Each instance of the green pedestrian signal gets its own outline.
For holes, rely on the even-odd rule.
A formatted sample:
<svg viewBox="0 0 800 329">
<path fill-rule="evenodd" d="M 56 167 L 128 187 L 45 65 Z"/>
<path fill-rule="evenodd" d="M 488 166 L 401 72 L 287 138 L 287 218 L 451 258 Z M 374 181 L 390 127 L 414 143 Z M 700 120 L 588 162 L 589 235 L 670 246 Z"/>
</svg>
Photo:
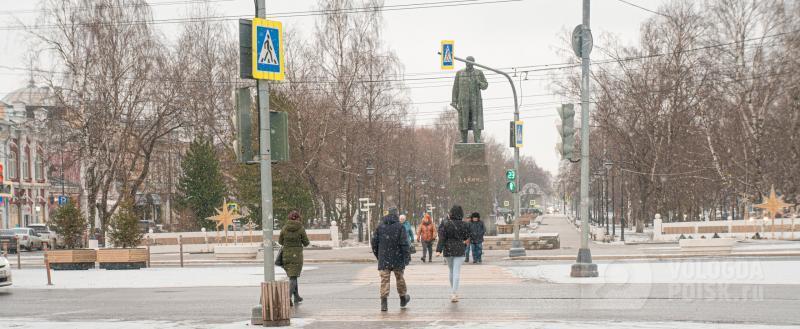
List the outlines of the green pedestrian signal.
<svg viewBox="0 0 800 329">
<path fill-rule="evenodd" d="M 516 184 L 515 180 L 516 178 L 516 174 L 515 170 L 511 169 L 506 171 L 506 175 L 507 181 L 508 179 L 507 186 L 508 190 L 512 192 L 516 192 Z"/>
<path fill-rule="evenodd" d="M 510 181 L 507 183 L 507 187 L 509 191 L 513 193 L 514 192 L 516 191 L 516 183 L 512 181 Z"/>
</svg>

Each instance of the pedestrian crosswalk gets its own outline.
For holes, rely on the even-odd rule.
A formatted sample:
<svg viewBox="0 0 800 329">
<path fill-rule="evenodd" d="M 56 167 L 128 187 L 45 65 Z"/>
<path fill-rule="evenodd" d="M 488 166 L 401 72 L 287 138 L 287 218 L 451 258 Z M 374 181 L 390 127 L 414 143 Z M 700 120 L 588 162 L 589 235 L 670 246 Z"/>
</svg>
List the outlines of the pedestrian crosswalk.
<svg viewBox="0 0 800 329">
<path fill-rule="evenodd" d="M 460 282 L 461 285 L 498 285 L 502 284 L 506 285 L 521 282 L 521 279 L 513 276 L 509 270 L 498 266 L 481 264 L 482 265 L 464 264 L 461 269 Z M 407 285 L 441 285 L 445 286 L 449 285 L 449 272 L 448 268 L 441 259 L 432 263 L 418 263 L 412 264 L 406 267 L 404 275 Z M 376 267 L 368 267 L 358 272 L 354 279 L 353 283 L 358 284 L 380 284 L 380 278 Z"/>
</svg>

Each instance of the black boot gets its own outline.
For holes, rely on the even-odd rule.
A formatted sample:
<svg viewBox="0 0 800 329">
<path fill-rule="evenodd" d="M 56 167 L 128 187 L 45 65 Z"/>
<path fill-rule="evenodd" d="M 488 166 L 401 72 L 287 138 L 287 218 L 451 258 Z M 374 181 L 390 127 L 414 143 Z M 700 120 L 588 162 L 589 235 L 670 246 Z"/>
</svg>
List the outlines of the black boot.
<svg viewBox="0 0 800 329">
<path fill-rule="evenodd" d="M 297 277 L 290 277 L 290 306 L 301 303 L 304 299 L 299 296 L 299 291 L 298 286 Z M 293 303 L 292 300 L 292 296 L 293 298 Z"/>
<path fill-rule="evenodd" d="M 381 311 L 384 312 L 388 311 L 388 302 L 387 298 L 381 298 Z"/>
<path fill-rule="evenodd" d="M 406 294 L 407 295 L 403 296 L 400 298 L 401 304 L 400 303 L 401 308 L 404 308 L 409 303 L 411 299 L 410 295 Z"/>
</svg>

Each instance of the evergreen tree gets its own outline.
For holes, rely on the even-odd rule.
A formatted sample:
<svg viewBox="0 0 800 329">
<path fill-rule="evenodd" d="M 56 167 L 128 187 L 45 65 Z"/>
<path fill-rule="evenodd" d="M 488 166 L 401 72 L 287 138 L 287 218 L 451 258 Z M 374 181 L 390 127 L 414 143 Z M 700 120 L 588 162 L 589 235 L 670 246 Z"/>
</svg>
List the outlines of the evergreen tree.
<svg viewBox="0 0 800 329">
<path fill-rule="evenodd" d="M 58 209 L 57 210 L 51 219 L 51 225 L 53 230 L 64 239 L 64 244 L 67 249 L 73 249 L 81 247 L 84 233 L 87 226 L 87 221 L 73 201 L 70 201 Z"/>
<path fill-rule="evenodd" d="M 124 201 L 117 210 L 117 213 L 113 215 L 110 223 L 111 229 L 109 233 L 109 238 L 115 247 L 128 248 L 136 248 L 141 241 L 144 235 L 144 233 L 139 226 L 139 218 L 136 214 L 133 206 L 130 201 Z"/>
<path fill-rule="evenodd" d="M 192 211 L 199 226 L 204 227 L 208 230 L 214 229 L 214 223 L 205 218 L 216 214 L 215 208 L 220 207 L 226 194 L 226 188 L 214 147 L 210 141 L 199 137 L 191 143 L 181 165 L 183 170 L 178 186 L 179 206 Z"/>
<path fill-rule="evenodd" d="M 299 210 L 306 222 L 314 215 L 314 207 L 312 193 L 306 182 L 299 177 L 276 169 L 273 173 L 273 213 L 277 227 L 281 228 L 287 219 L 288 213 L 294 210 Z M 261 228 L 261 196 L 259 167 L 255 165 L 238 165 L 235 175 L 237 182 L 235 186 L 237 199 L 242 207 L 246 207 L 249 213 L 246 219 Z"/>
</svg>

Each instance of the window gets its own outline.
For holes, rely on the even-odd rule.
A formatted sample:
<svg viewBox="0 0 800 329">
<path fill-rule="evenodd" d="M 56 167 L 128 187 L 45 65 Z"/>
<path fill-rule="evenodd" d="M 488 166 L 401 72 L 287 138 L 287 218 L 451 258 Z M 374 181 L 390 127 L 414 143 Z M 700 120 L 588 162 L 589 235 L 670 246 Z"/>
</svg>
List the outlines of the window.
<svg viewBox="0 0 800 329">
<path fill-rule="evenodd" d="M 17 173 L 18 168 L 17 163 L 18 155 L 16 150 L 12 149 L 8 161 L 9 161 L 8 170 L 8 177 L 11 179 L 15 179 L 18 177 Z"/>
<path fill-rule="evenodd" d="M 37 180 L 43 180 L 43 167 L 44 169 L 41 151 L 40 149 L 36 154 L 34 164 L 34 178 Z"/>
<path fill-rule="evenodd" d="M 22 178 L 26 180 L 30 180 L 30 152 L 28 148 L 26 147 L 24 156 L 22 158 L 21 164 L 22 174 Z"/>
</svg>

